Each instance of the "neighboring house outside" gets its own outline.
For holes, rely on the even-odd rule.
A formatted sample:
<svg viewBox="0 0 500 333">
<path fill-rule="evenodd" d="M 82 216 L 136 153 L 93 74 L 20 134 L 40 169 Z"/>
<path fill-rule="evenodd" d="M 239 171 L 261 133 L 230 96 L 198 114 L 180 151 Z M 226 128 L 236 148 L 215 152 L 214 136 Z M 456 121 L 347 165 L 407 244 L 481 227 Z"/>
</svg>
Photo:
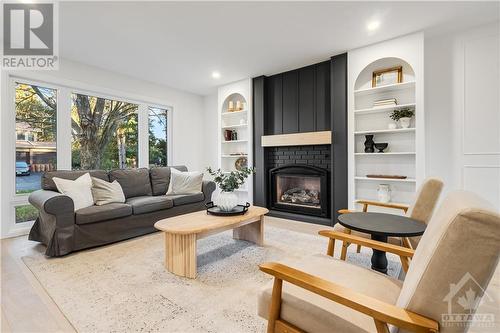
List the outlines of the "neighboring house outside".
<svg viewBox="0 0 500 333">
<path fill-rule="evenodd" d="M 16 162 L 27 162 L 32 172 L 40 172 L 54 170 L 56 169 L 56 142 L 44 141 L 38 141 L 38 134 L 41 130 L 33 129 L 27 122 L 16 122 Z"/>
</svg>

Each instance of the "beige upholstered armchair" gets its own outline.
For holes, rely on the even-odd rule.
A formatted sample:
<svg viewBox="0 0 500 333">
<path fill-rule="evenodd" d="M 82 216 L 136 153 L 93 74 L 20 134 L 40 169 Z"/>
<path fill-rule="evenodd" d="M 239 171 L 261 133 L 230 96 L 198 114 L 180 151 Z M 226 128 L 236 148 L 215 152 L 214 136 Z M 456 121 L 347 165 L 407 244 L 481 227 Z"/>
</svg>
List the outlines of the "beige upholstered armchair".
<svg viewBox="0 0 500 333">
<path fill-rule="evenodd" d="M 375 206 L 394 209 L 403 211 L 409 217 L 423 222 L 427 224 L 431 217 L 442 190 L 443 183 L 440 179 L 434 178 L 427 178 L 420 187 L 415 197 L 414 202 L 410 206 L 392 203 L 384 203 L 373 201 L 360 200 L 356 202 L 362 204 L 364 212 L 368 211 L 369 206 Z M 415 249 L 421 237 L 404 238 L 394 237 L 389 237 L 388 242 L 392 244 L 404 246 Z M 341 232 L 359 237 L 370 238 L 370 235 L 360 232 L 348 229 L 337 223 L 334 225 L 334 231 Z M 346 260 L 347 249 L 350 244 L 346 239 L 343 244 L 340 256 L 342 260 Z M 344 209 L 338 212 L 342 214 L 352 212 L 348 210 Z M 361 245 L 357 245 L 357 252 L 360 252 Z M 319 233 L 326 236 L 328 232 Z M 402 266 L 406 269 L 405 262 Z"/>
<path fill-rule="evenodd" d="M 374 271 L 323 255 L 312 256 L 303 260 L 261 264 L 260 269 L 274 277 L 274 281 L 265 287 L 259 294 L 258 314 L 268 320 L 268 332 L 342 332 L 389 332 L 389 324 L 401 332 L 467 332 L 467 326 L 462 322 L 446 322 L 449 314 L 469 316 L 476 309 L 466 309 L 459 305 L 458 298 L 471 288 L 480 296 L 486 288 L 498 263 L 500 248 L 500 216 L 482 199 L 468 192 L 456 191 L 447 196 L 429 223 L 427 231 L 422 237 L 416 250 L 337 232 L 331 232 L 331 237 L 414 258 L 403 282 Z M 474 282 L 469 285 L 462 285 L 463 280 Z"/>
</svg>

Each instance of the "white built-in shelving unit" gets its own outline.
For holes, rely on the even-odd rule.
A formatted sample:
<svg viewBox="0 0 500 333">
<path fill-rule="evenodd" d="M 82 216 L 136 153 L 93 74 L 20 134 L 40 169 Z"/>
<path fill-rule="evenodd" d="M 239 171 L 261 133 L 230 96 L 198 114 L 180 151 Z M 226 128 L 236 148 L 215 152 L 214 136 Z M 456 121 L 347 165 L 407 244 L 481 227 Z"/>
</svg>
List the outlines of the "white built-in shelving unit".
<svg viewBox="0 0 500 333">
<path fill-rule="evenodd" d="M 391 202 L 409 204 L 414 198 L 417 189 L 425 174 L 424 151 L 423 59 L 423 37 L 420 33 L 349 52 L 349 65 L 348 92 L 349 106 L 348 129 L 349 200 L 351 209 L 356 209 L 356 200 L 378 200 L 377 191 L 380 184 L 387 184 L 391 187 L 392 197 Z M 402 65 L 403 71 L 403 82 L 372 88 L 372 72 L 378 70 Z M 408 107 L 416 112 L 409 128 L 389 129 L 388 125 L 393 121 L 388 117 L 393 110 Z M 372 134 L 376 143 L 389 143 L 384 153 L 365 153 L 364 143 L 368 134 Z M 374 107 L 374 101 L 395 97 L 398 105 L 392 106 Z M 408 177 L 404 179 L 380 178 L 368 178 L 367 175 L 398 175 Z"/>
<path fill-rule="evenodd" d="M 247 79 L 219 87 L 218 92 L 218 113 L 219 117 L 218 128 L 218 168 L 227 173 L 236 170 L 235 163 L 240 157 L 247 157 L 249 167 L 253 166 L 253 158 L 252 139 L 253 129 L 252 112 L 248 112 L 252 109 L 252 90 L 251 79 Z M 243 187 L 235 191 L 239 197 L 240 205 L 246 202 L 253 203 L 253 177 L 249 177 Z M 226 141 L 224 135 L 225 130 L 232 130 L 237 132 L 237 140 Z M 237 111 L 229 111 L 229 101 L 232 101 L 235 107 L 238 100 L 245 108 Z"/>
</svg>

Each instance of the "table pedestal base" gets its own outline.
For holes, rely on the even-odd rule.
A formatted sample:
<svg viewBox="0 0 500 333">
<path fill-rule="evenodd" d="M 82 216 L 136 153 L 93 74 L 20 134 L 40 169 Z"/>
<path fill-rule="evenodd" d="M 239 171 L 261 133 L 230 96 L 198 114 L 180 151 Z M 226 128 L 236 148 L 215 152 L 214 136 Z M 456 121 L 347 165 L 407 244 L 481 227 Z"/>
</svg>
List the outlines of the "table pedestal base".
<svg viewBox="0 0 500 333">
<path fill-rule="evenodd" d="M 371 258 L 372 267 L 371 265 L 372 269 L 382 273 L 387 274 L 387 267 L 388 263 L 386 255 L 386 252 L 374 249 L 373 250 L 373 254 Z M 371 239 L 382 242 L 387 242 L 387 236 L 371 235 Z"/>
</svg>

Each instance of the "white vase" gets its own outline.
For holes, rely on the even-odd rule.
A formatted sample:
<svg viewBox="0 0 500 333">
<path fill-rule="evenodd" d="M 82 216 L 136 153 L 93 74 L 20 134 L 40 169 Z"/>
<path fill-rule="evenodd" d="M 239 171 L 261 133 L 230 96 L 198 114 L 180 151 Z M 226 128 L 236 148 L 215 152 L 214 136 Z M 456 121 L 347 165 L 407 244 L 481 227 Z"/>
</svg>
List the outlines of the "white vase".
<svg viewBox="0 0 500 333">
<path fill-rule="evenodd" d="M 411 120 L 412 119 L 408 117 L 404 117 L 399 119 L 399 123 L 402 129 L 403 128 L 409 128 L 410 126 Z"/>
<path fill-rule="evenodd" d="M 389 123 L 388 124 L 388 129 L 395 129 L 397 128 L 397 124 L 395 122 L 391 122 Z"/>
<path fill-rule="evenodd" d="M 391 198 L 391 190 L 389 185 L 387 184 L 379 184 L 377 194 L 378 194 L 378 198 L 380 202 L 386 203 L 390 202 Z"/>
<path fill-rule="evenodd" d="M 234 209 L 237 206 L 238 202 L 238 198 L 237 194 L 233 191 L 229 192 L 221 191 L 217 197 L 216 200 L 216 205 L 223 211 L 230 211 Z"/>
</svg>

